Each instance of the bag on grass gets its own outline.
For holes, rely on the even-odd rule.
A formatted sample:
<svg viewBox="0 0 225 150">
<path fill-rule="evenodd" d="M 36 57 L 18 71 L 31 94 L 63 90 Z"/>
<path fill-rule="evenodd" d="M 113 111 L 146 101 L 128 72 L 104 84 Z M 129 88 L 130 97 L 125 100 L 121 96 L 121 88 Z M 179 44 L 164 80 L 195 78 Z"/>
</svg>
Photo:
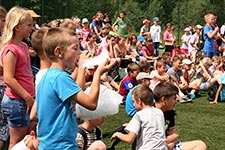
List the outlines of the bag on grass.
<svg viewBox="0 0 225 150">
<path fill-rule="evenodd" d="M 214 85 L 210 87 L 209 86 L 208 93 L 208 99 L 209 101 L 213 101 L 215 98 L 217 91 L 217 90 L 219 86 L 220 85 L 216 84 Z M 219 98 L 217 99 L 220 99 L 220 95 Z"/>
</svg>

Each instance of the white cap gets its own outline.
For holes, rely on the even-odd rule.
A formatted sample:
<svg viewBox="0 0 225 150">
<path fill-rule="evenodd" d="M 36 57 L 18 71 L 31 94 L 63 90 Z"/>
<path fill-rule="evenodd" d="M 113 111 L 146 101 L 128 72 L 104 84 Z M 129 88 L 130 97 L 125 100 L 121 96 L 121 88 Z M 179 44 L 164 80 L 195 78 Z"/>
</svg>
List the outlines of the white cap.
<svg viewBox="0 0 225 150">
<path fill-rule="evenodd" d="M 88 22 L 89 22 L 87 18 L 83 18 L 82 20 L 82 24 Z"/>
<path fill-rule="evenodd" d="M 182 61 L 182 65 L 188 65 L 192 64 L 192 61 L 189 59 L 183 59 Z"/>
<path fill-rule="evenodd" d="M 150 75 L 148 73 L 144 72 L 139 72 L 139 73 L 136 78 L 136 80 L 147 79 L 152 79 Z"/>
<path fill-rule="evenodd" d="M 190 28 L 186 27 L 184 30 L 184 32 L 189 32 L 190 30 Z"/>
</svg>

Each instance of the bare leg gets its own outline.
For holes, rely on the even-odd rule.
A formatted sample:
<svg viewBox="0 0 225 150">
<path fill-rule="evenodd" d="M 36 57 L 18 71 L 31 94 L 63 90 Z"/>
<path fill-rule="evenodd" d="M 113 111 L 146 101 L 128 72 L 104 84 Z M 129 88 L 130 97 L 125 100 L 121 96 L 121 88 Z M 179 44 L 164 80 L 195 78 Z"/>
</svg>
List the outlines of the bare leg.
<svg viewBox="0 0 225 150">
<path fill-rule="evenodd" d="M 200 140 L 194 140 L 196 141 L 192 141 L 182 142 L 182 146 L 183 150 L 206 150 L 207 148 L 206 144 L 202 141 Z"/>
</svg>

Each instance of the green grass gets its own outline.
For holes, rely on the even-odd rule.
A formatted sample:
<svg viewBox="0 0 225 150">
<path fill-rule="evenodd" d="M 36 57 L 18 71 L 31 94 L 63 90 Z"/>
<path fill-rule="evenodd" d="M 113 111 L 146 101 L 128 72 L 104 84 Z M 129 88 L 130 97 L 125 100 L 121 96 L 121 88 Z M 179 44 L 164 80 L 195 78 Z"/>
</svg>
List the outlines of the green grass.
<svg viewBox="0 0 225 150">
<path fill-rule="evenodd" d="M 225 142 L 224 144 L 225 136 L 225 103 L 220 103 L 216 105 L 214 104 L 209 104 L 209 103 L 206 97 L 205 91 L 200 98 L 196 98 L 193 103 L 178 103 L 175 108 L 177 113 L 176 120 L 176 126 L 177 130 L 180 134 L 180 138 L 184 141 L 196 140 L 197 139 L 203 140 L 206 144 L 209 150 L 221 150 L 225 149 Z M 120 105 L 120 111 L 118 114 L 111 116 L 107 116 L 104 124 L 102 127 L 103 133 L 106 132 L 111 131 L 115 129 L 124 123 L 129 121 L 130 119 L 125 113 L 125 107 Z M 116 146 L 116 149 L 121 150 L 130 150 L 132 146 L 125 143 L 121 142 Z M 113 142 L 109 138 L 105 138 L 104 141 L 109 148 Z"/>
</svg>

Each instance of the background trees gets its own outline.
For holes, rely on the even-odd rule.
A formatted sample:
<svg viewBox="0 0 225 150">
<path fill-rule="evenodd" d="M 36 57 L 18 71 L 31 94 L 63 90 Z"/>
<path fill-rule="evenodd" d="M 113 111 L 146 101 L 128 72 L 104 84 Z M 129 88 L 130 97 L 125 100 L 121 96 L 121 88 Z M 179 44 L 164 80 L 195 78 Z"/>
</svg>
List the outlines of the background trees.
<svg viewBox="0 0 225 150">
<path fill-rule="evenodd" d="M 77 16 L 80 18 L 87 17 L 90 21 L 97 11 L 108 12 L 111 16 L 113 22 L 121 10 L 128 12 L 127 13 L 127 17 L 131 20 L 134 27 L 133 30 L 135 32 L 139 32 L 139 30 L 142 25 L 142 20 L 146 18 L 152 20 L 156 16 L 160 17 L 161 24 L 163 28 L 166 23 L 171 22 L 176 26 L 176 32 L 181 32 L 186 26 L 200 24 L 204 25 L 204 14 L 208 11 L 213 11 L 217 13 L 218 17 L 217 22 L 220 27 L 225 21 L 224 0 L 160 0 L 97 0 L 62 0 L 0 0 L 0 4 L 8 10 L 15 5 L 26 7 L 33 10 L 43 17 L 39 20 L 40 25 L 42 23 L 48 22 L 53 19 L 64 18 L 73 16 Z"/>
</svg>

